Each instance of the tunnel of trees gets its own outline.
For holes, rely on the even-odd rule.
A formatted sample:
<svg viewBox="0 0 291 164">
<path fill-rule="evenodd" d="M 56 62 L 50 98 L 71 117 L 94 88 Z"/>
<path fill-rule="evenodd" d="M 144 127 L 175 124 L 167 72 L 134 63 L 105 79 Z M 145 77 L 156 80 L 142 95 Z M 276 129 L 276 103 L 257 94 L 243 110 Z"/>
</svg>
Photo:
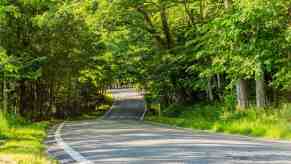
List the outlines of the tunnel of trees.
<svg viewBox="0 0 291 164">
<path fill-rule="evenodd" d="M 42 120 L 51 117 L 63 117 L 67 115 L 94 110 L 94 106 L 103 100 L 106 89 L 118 80 L 134 83 L 153 97 L 158 100 L 163 108 L 173 104 L 195 103 L 201 101 L 232 103 L 240 109 L 244 109 L 256 105 L 259 109 L 291 101 L 291 0 L 134 0 L 0 0 L 0 50 L 2 111 L 10 113 L 16 113 L 24 117 L 34 120 Z"/>
</svg>

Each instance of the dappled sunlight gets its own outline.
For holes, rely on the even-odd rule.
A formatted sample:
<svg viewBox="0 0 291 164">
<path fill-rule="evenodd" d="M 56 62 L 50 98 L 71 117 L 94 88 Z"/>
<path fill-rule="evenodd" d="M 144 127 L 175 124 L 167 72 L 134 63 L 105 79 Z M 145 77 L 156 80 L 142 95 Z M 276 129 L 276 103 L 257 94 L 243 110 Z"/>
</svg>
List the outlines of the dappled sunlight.
<svg viewBox="0 0 291 164">
<path fill-rule="evenodd" d="M 112 89 L 108 91 L 112 94 L 113 99 L 117 100 L 132 99 L 139 99 L 143 97 L 142 93 L 136 92 L 136 90 L 132 88 L 127 88 L 123 89 Z"/>
<path fill-rule="evenodd" d="M 168 139 L 164 137 L 162 137 L 159 139 L 153 139 L 141 140 L 122 142 L 121 143 L 117 142 L 108 143 L 108 145 L 112 145 L 116 146 L 120 145 L 135 146 L 146 146 L 165 145 L 172 144 L 179 145 L 183 145 L 195 143 L 200 146 L 227 146 L 233 144 L 237 145 L 238 146 L 242 145 L 245 146 L 246 144 L 260 146 L 259 144 L 247 142 L 239 141 L 220 140 L 199 139 L 183 139 L 183 137 L 181 135 L 179 139 L 177 136 L 177 139 Z M 146 136 L 148 137 L 145 133 L 144 135 L 140 135 L 142 136 Z"/>
<path fill-rule="evenodd" d="M 215 135 L 204 132 L 194 134 L 188 131 L 160 127 L 133 121 L 121 121 L 99 120 L 95 122 L 85 123 L 79 122 L 66 124 L 63 130 L 62 137 L 74 150 L 79 152 L 88 159 L 97 162 L 108 162 L 145 163 L 179 163 L 183 161 L 195 162 L 206 161 L 209 163 L 222 163 L 223 160 L 226 163 L 239 163 L 244 164 L 249 162 L 256 163 L 291 163 L 291 148 L 290 144 L 279 143 L 257 140 L 247 137 L 231 136 L 219 134 Z M 79 128 L 85 125 L 87 125 L 87 128 Z"/>
<path fill-rule="evenodd" d="M 291 163 L 291 143 L 287 142 L 279 142 L 262 140 L 246 137 L 231 135 L 208 133 L 204 131 L 195 131 L 168 127 L 156 124 L 148 124 L 141 121 L 130 120 L 128 116 L 131 114 L 136 114 L 134 110 L 141 109 L 142 100 L 127 98 L 122 99 L 124 100 L 117 101 L 113 107 L 111 116 L 117 115 L 117 120 L 112 117 L 86 121 L 68 121 L 58 127 L 54 127 L 48 135 L 50 139 L 46 142 L 50 144 L 49 153 L 62 160 L 62 164 L 66 161 L 71 162 L 75 159 L 74 155 L 77 156 L 76 160 L 92 161 L 95 163 L 134 163 L 138 164 L 143 163 L 163 163 L 167 164 L 172 163 L 209 163 L 213 164 L 218 163 L 229 164 L 236 163 L 240 164 L 253 163 L 257 164 L 262 163 L 275 163 L 286 164 Z M 122 96 L 131 95 L 124 88 L 121 95 Z M 121 119 L 122 115 L 127 116 L 126 119 Z M 50 133 L 56 134 L 51 136 Z"/>
</svg>

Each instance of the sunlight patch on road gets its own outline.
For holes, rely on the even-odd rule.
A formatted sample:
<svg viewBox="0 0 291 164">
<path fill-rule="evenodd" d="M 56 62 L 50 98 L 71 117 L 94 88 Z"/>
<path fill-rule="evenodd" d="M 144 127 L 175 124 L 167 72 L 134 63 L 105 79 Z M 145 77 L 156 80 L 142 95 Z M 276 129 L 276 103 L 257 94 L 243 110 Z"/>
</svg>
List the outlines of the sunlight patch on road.
<svg viewBox="0 0 291 164">
<path fill-rule="evenodd" d="M 160 139 L 142 140 L 130 141 L 114 143 L 110 143 L 110 145 L 118 145 L 137 146 L 145 146 L 160 145 L 179 144 L 191 144 L 195 143 L 198 145 L 203 145 L 210 146 L 208 145 L 224 146 L 230 144 L 239 146 L 240 145 L 254 145 L 258 146 L 260 144 L 255 143 L 240 141 L 221 140 L 217 140 L 213 141 L 214 140 L 200 139 L 163 139 L 164 138 Z"/>
</svg>

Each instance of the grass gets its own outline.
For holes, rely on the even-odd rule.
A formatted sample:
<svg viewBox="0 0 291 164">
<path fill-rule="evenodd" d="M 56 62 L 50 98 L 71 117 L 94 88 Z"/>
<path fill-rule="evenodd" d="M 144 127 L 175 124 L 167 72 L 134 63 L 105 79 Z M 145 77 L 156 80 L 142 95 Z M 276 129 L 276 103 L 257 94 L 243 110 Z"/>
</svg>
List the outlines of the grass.
<svg viewBox="0 0 291 164">
<path fill-rule="evenodd" d="M 53 119 L 48 122 L 43 122 L 33 123 L 26 120 L 20 117 L 14 115 L 10 115 L 4 116 L 0 111 L 0 164 L 4 163 L 15 164 L 53 164 L 58 163 L 56 160 L 49 158 L 45 151 L 45 146 L 43 142 L 47 135 L 46 131 L 49 125 L 53 123 L 57 123 L 64 120 L 57 120 Z M 101 116 L 110 108 L 113 101 L 110 95 L 105 97 L 105 102 L 96 107 L 96 110 L 90 113 L 85 113 L 79 116 L 69 118 L 66 120 L 80 120 L 95 119 Z"/>
<path fill-rule="evenodd" d="M 164 110 L 161 117 L 157 116 L 150 116 L 146 118 L 147 120 L 157 122 L 168 124 L 181 127 L 203 130 L 208 130 L 214 132 L 221 132 L 233 134 L 239 134 L 251 136 L 262 137 L 272 139 L 291 139 L 291 104 L 285 104 L 280 107 L 271 109 L 259 109 L 253 108 L 242 111 L 234 110 L 230 110 L 220 104 L 213 105 L 201 104 L 200 105 L 184 106 L 174 105 Z"/>
<path fill-rule="evenodd" d="M 7 129 L 8 131 L 9 124 L 8 126 L 8 122 L 4 115 L 0 112 L 0 140 L 4 138 L 5 138 L 5 133 L 4 133 Z"/>
<path fill-rule="evenodd" d="M 48 128 L 49 122 L 30 123 L 18 117 L 13 116 L 5 117 L 0 113 L 0 163 L 23 164 L 54 164 L 58 163 L 58 162 L 48 157 L 48 156 L 45 152 L 45 146 L 43 142 L 47 135 L 45 130 Z M 78 117 L 71 118 L 68 120 L 78 120 L 91 119 L 95 119 L 103 115 L 105 111 L 98 111 L 87 114 L 84 114 Z"/>
<path fill-rule="evenodd" d="M 4 117 L 3 114 L 0 114 L 0 133 L 2 142 L 0 144 L 0 163 L 31 164 L 52 164 L 57 162 L 49 158 L 45 152 L 45 147 L 43 141 L 46 136 L 46 130 L 48 126 L 48 122 L 32 123 L 28 122 L 21 118 L 12 115 Z"/>
</svg>

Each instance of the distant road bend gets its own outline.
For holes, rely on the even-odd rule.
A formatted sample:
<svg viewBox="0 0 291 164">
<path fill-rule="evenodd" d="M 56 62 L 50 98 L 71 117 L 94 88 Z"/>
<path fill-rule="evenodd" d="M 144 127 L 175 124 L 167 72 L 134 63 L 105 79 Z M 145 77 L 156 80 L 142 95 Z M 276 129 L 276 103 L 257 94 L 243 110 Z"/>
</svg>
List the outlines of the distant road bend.
<svg viewBox="0 0 291 164">
<path fill-rule="evenodd" d="M 105 114 L 104 118 L 107 119 L 124 119 L 143 120 L 146 111 L 145 108 L 145 103 L 143 97 L 141 93 L 137 92 L 133 89 L 114 89 L 109 91 L 113 94 L 112 95 L 114 100 L 115 100 L 113 105 L 111 109 Z"/>
<path fill-rule="evenodd" d="M 138 120 L 142 119 L 144 110 L 144 102 L 142 96 L 132 89 L 119 89 L 111 91 L 116 100 L 111 111 L 106 114 L 103 119 L 84 121 L 67 121 L 49 130 L 49 136 L 46 142 L 48 146 L 48 152 L 63 164 L 75 163 L 84 164 L 121 164 L 161 164 L 176 164 L 180 163 L 199 164 L 291 164 L 291 144 L 288 142 L 265 141 L 252 138 L 203 132 L 196 132 L 150 124 Z"/>
</svg>

